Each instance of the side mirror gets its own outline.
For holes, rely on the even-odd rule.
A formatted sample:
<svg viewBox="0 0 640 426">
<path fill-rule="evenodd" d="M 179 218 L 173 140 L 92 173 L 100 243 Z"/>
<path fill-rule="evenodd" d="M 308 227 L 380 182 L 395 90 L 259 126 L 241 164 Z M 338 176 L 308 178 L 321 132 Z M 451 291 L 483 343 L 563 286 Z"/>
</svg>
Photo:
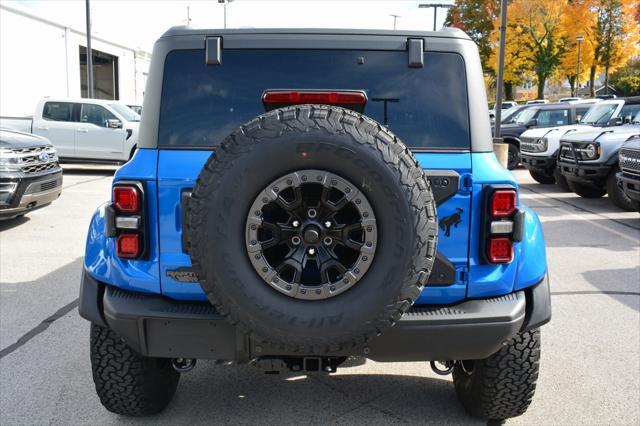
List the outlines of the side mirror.
<svg viewBox="0 0 640 426">
<path fill-rule="evenodd" d="M 623 120 L 621 117 L 617 117 L 615 118 L 611 118 L 608 123 L 609 126 L 615 126 L 623 124 Z"/>
<path fill-rule="evenodd" d="M 632 117 L 630 116 L 625 116 L 623 120 L 623 124 L 630 124 L 632 121 Z"/>
<path fill-rule="evenodd" d="M 108 119 L 106 123 L 106 127 L 115 129 L 122 128 L 123 126 L 122 122 L 120 120 L 116 119 Z"/>
<path fill-rule="evenodd" d="M 534 127 L 538 125 L 538 122 L 536 118 L 533 118 L 528 122 L 526 126 L 529 127 Z"/>
</svg>

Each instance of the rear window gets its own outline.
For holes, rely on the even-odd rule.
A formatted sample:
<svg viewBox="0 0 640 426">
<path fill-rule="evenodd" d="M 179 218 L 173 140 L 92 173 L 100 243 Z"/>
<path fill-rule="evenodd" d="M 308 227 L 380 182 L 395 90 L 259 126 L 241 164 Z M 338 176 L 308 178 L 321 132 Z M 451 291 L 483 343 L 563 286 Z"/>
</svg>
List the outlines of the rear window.
<svg viewBox="0 0 640 426">
<path fill-rule="evenodd" d="M 45 102 L 43 109 L 43 118 L 47 120 L 58 121 L 75 121 L 73 117 L 73 112 L 74 104 L 66 102 Z"/>
<path fill-rule="evenodd" d="M 224 50 L 221 66 L 206 66 L 204 50 L 176 50 L 166 56 L 161 106 L 158 145 L 165 147 L 211 147 L 219 143 L 238 126 L 265 112 L 261 99 L 262 93 L 268 89 L 309 89 L 364 90 L 369 98 L 363 113 L 381 123 L 385 124 L 410 147 L 420 149 L 469 149 L 470 143 L 466 80 L 463 58 L 457 54 L 425 52 L 423 68 L 408 68 L 407 52 L 395 51 L 268 50 Z"/>
</svg>

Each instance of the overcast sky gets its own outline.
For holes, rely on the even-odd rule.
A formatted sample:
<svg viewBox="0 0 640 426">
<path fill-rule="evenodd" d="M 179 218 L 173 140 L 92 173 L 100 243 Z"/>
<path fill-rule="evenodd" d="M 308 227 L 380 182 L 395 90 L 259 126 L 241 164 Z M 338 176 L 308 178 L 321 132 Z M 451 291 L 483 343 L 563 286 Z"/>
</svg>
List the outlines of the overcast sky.
<svg viewBox="0 0 640 426">
<path fill-rule="evenodd" d="M 393 29 L 393 18 L 390 14 L 401 15 L 397 20 L 397 29 L 431 30 L 433 26 L 433 8 L 419 9 L 418 3 L 439 3 L 452 4 L 453 0 L 426 0 L 420 1 L 396 0 L 234 0 L 227 7 L 227 27 L 232 28 L 250 27 L 265 28 L 295 27 L 300 28 L 354 28 Z M 187 6 L 193 27 L 223 28 L 223 6 L 216 0 L 155 1 L 151 0 L 91 0 L 92 32 L 97 36 L 133 47 L 151 51 L 153 43 L 168 27 L 187 24 Z M 18 6 L 79 30 L 85 31 L 85 0 L 0 0 L 5 4 Z M 441 27 L 446 16 L 446 10 L 440 8 L 438 12 L 437 27 Z"/>
</svg>

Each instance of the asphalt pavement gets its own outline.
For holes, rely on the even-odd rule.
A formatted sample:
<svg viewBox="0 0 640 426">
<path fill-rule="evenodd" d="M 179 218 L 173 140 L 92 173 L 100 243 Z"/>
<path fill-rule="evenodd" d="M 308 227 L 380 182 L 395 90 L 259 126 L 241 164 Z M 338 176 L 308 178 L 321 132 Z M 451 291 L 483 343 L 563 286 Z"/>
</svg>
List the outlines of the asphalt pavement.
<svg viewBox="0 0 640 426">
<path fill-rule="evenodd" d="M 0 424 L 168 424 L 387 424 L 392 423 L 483 424 L 467 415 L 457 401 L 450 377 L 434 375 L 426 363 L 378 363 L 370 361 L 363 365 L 340 369 L 336 375 L 266 375 L 251 367 L 199 362 L 195 370 L 182 376 L 176 397 L 164 413 L 148 418 L 134 419 L 114 415 L 103 409 L 94 391 L 89 362 L 89 324 L 78 316 L 76 307 L 85 237 L 91 214 L 96 206 L 108 199 L 113 167 L 65 167 L 63 196 L 50 206 L 15 220 L 0 223 Z M 606 198 L 589 200 L 532 181 L 524 169 L 514 172 L 522 184 L 521 199 L 540 215 L 545 233 L 552 289 L 553 319 L 542 331 L 542 360 L 537 392 L 528 413 L 506 424 L 640 424 L 640 215 L 615 209 Z"/>
</svg>

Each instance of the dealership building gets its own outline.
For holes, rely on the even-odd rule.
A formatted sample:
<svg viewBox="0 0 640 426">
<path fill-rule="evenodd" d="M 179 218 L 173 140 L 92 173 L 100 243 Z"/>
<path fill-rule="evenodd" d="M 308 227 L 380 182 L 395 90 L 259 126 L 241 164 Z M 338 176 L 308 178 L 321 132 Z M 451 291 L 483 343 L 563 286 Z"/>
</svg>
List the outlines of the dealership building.
<svg viewBox="0 0 640 426">
<path fill-rule="evenodd" d="M 69 97 L 74 98 L 87 97 L 87 62 L 86 33 L 21 8 L 0 3 L 0 116 L 23 116 L 32 115 L 37 101 L 44 97 Z M 142 102 L 151 57 L 150 53 L 98 37 L 92 37 L 91 41 L 94 76 L 94 98 L 115 99 L 138 104 Z"/>
</svg>

